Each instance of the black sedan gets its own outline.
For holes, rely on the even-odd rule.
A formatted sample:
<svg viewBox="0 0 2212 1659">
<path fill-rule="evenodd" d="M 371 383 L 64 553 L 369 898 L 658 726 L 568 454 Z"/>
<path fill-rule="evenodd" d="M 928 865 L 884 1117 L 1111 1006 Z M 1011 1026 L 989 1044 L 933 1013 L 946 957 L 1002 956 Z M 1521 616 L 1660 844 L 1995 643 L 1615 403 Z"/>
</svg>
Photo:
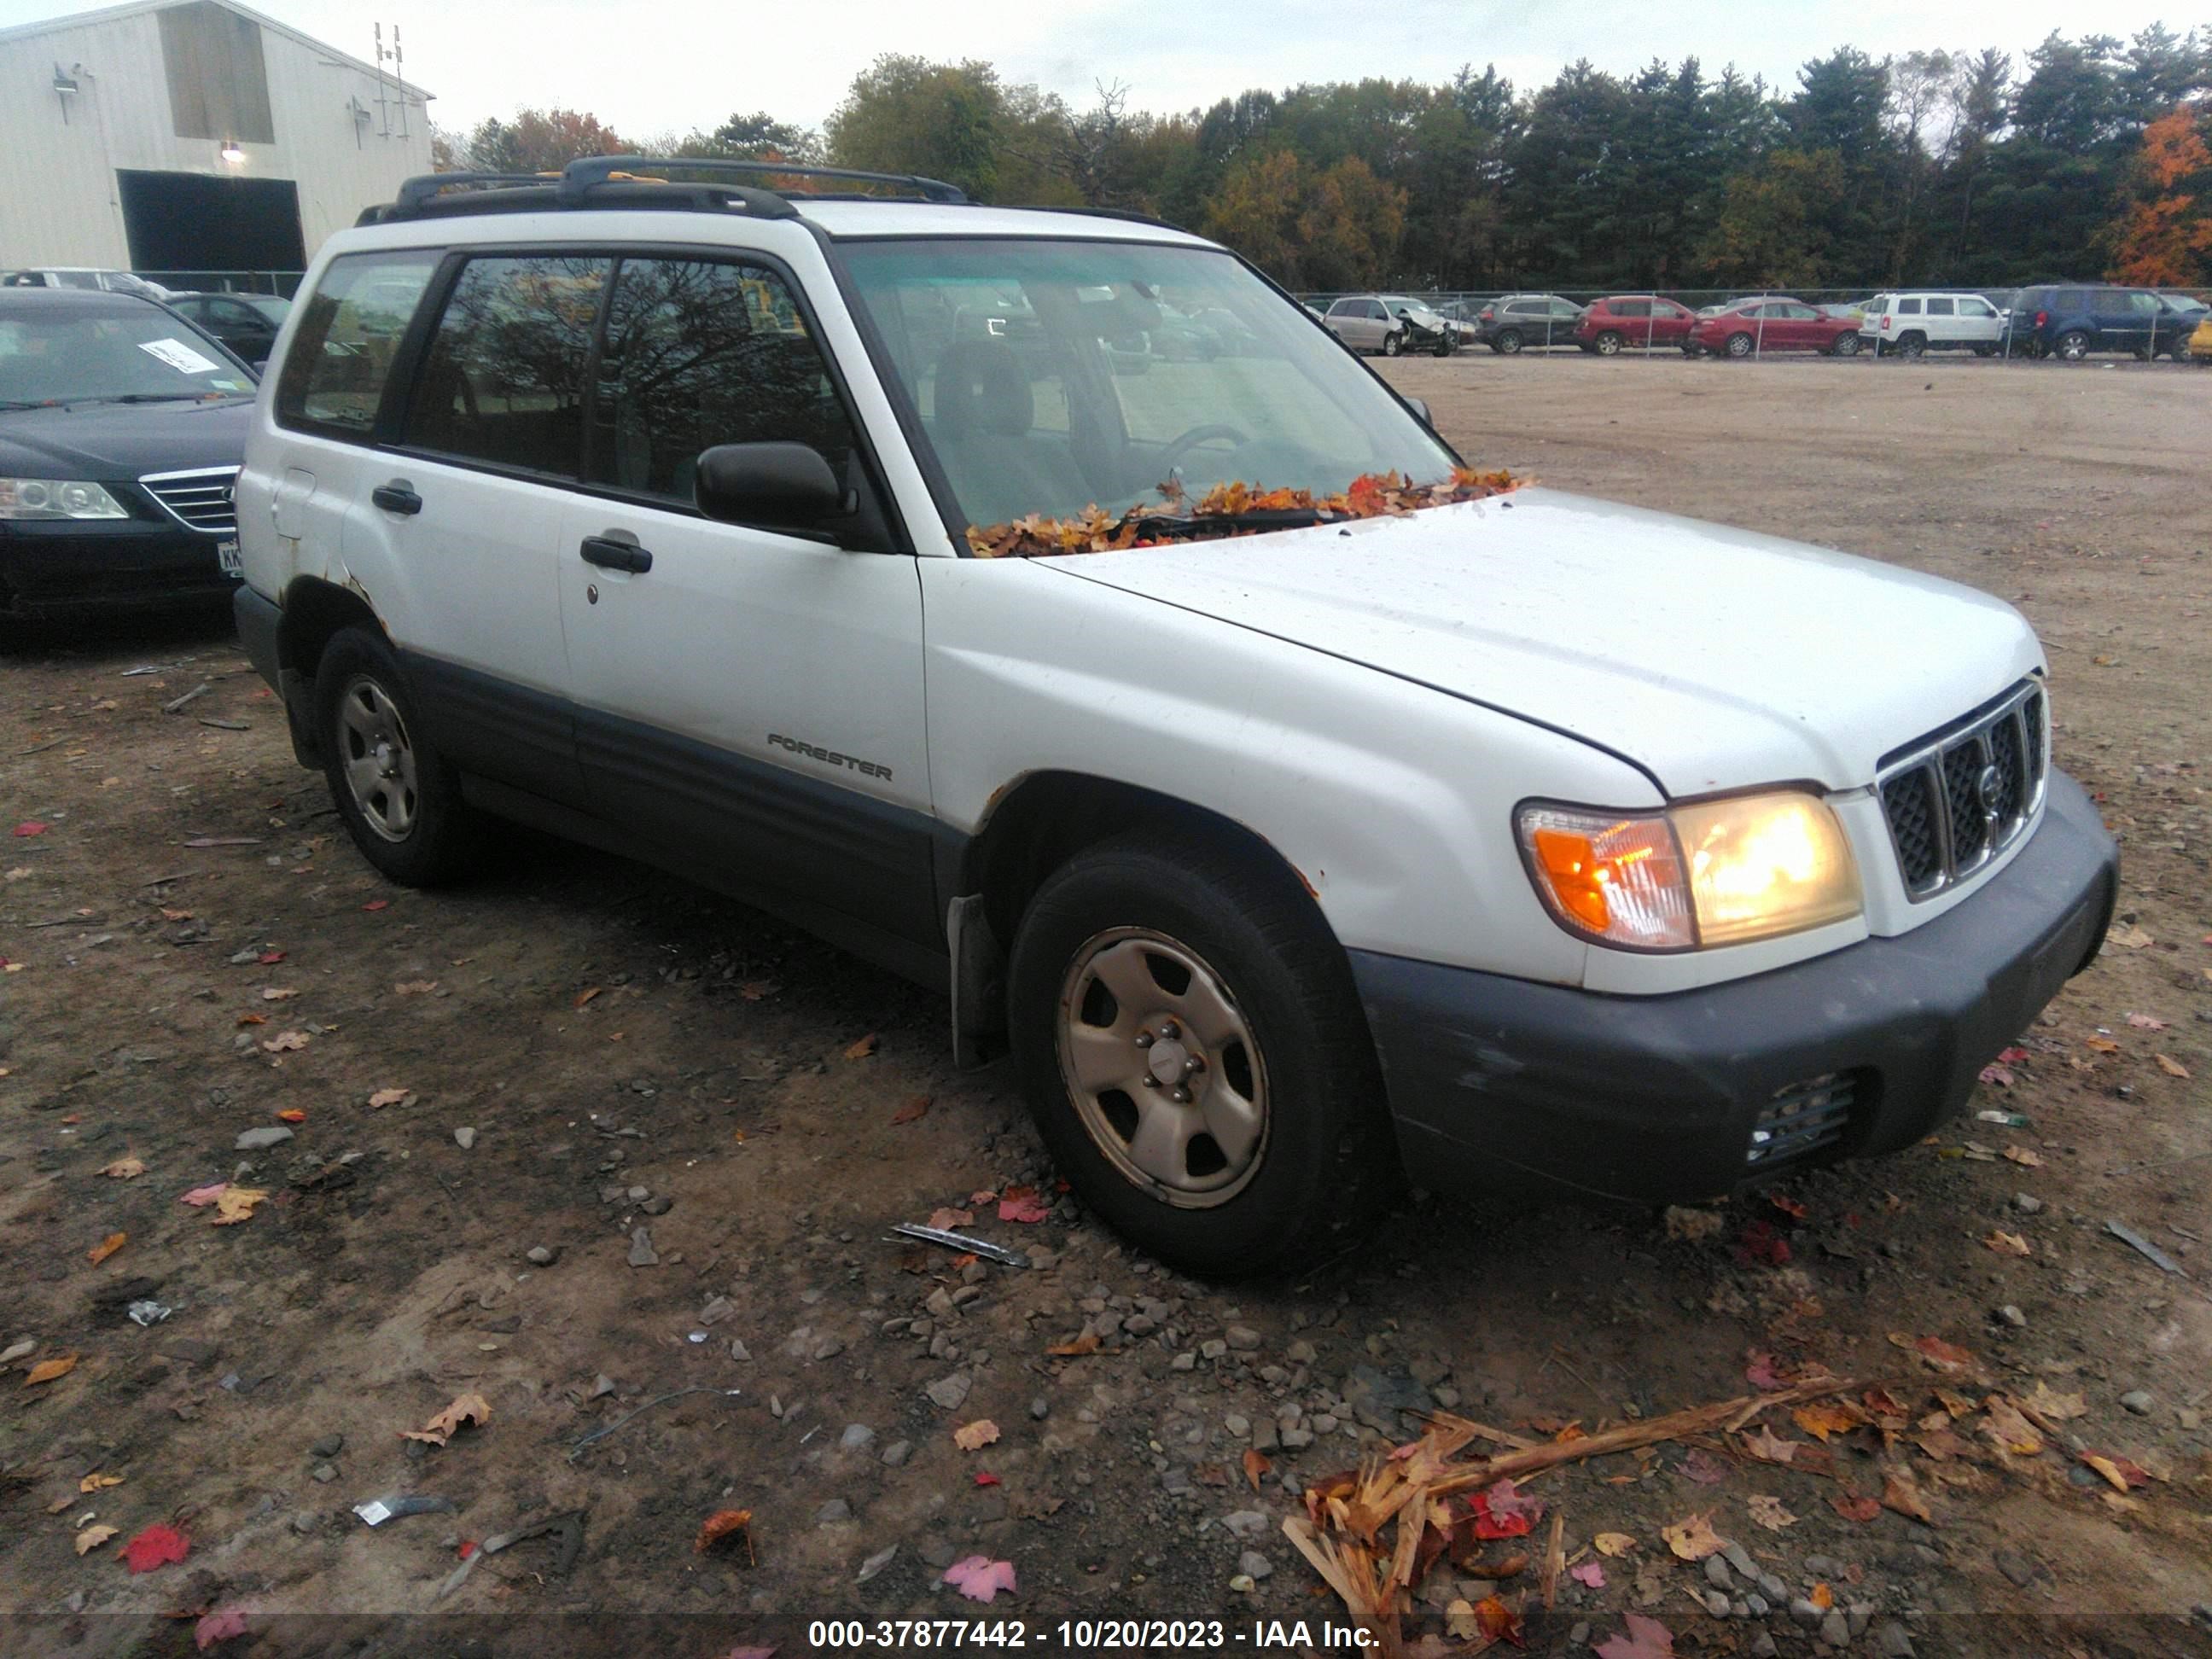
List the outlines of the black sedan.
<svg viewBox="0 0 2212 1659">
<path fill-rule="evenodd" d="M 32 289 L 0 289 L 0 621 L 225 598 L 237 586 L 239 567 L 232 490 L 251 420 L 254 374 L 222 345 L 159 304 L 120 294 Z"/>
<path fill-rule="evenodd" d="M 238 356 L 258 369 L 267 362 L 277 335 L 291 307 L 291 301 L 281 296 L 221 293 L 185 292 L 170 295 L 166 304 L 230 349 Z"/>
</svg>

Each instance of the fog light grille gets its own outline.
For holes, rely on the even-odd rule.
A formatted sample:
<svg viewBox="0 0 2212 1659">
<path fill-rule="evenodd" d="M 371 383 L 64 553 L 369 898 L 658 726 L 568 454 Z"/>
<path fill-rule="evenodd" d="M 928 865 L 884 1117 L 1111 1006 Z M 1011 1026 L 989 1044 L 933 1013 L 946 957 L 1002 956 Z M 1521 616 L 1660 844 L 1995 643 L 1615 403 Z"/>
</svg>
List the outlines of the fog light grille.
<svg viewBox="0 0 2212 1659">
<path fill-rule="evenodd" d="M 1789 1085 L 1777 1092 L 1756 1118 L 1746 1154 L 1747 1165 L 1762 1168 L 1789 1161 L 1842 1141 L 1857 1091 L 1853 1075 L 1846 1073 L 1829 1073 Z"/>
</svg>

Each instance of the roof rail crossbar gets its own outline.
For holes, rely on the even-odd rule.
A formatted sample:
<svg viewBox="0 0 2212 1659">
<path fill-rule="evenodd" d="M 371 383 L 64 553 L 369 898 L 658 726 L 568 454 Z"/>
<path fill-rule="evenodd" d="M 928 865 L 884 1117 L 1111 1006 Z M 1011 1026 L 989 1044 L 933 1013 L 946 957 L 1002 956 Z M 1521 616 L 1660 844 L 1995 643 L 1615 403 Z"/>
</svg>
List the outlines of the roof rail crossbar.
<svg viewBox="0 0 2212 1659">
<path fill-rule="evenodd" d="M 556 175 L 549 173 L 491 171 L 453 171 L 412 177 L 402 182 L 392 205 L 404 215 L 411 212 L 452 186 L 468 185 L 546 185 L 555 181 Z"/>
<path fill-rule="evenodd" d="M 593 185 L 605 182 L 618 173 L 634 173 L 647 168 L 766 174 L 780 177 L 814 178 L 897 185 L 916 191 L 928 202 L 962 204 L 969 199 L 956 185 L 921 176 L 823 167 L 796 165 L 779 161 L 711 157 L 622 155 L 580 158 L 568 164 L 560 177 L 563 200 L 574 200 Z"/>
</svg>

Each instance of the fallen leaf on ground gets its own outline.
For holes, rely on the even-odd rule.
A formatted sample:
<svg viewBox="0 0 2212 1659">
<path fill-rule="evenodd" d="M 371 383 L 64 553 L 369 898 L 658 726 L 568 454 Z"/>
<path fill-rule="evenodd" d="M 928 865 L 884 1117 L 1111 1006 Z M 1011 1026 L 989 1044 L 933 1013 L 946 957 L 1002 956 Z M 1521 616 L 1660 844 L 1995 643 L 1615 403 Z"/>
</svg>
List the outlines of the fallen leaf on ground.
<svg viewBox="0 0 2212 1659">
<path fill-rule="evenodd" d="M 31 820 L 20 823 L 12 833 L 17 837 L 32 837 L 46 833 L 49 826 L 44 822 Z"/>
<path fill-rule="evenodd" d="M 2144 948 L 2155 942 L 2154 937 L 2139 927 L 2130 923 L 2119 925 L 2112 928 L 2107 935 L 2109 942 L 2121 948 L 2133 950 Z"/>
<path fill-rule="evenodd" d="M 1523 1644 L 1522 1618 L 1493 1594 L 1476 1603 L 1473 1610 L 1478 1633 L 1491 1642 L 1504 1641 L 1516 1647 Z"/>
<path fill-rule="evenodd" d="M 1662 1534 L 1673 1553 L 1679 1559 L 1693 1561 L 1701 1559 L 1723 1548 L 1723 1541 L 1716 1534 L 1705 1515 L 1695 1514 L 1662 1528 Z"/>
<path fill-rule="evenodd" d="M 402 995 L 429 994 L 434 993 L 438 988 L 439 981 L 433 980 L 416 981 L 396 982 L 393 988 L 395 994 Z"/>
<path fill-rule="evenodd" d="M 770 981 L 750 981 L 741 984 L 738 988 L 741 998 L 749 1002 L 756 1002 L 776 994 L 781 987 Z"/>
<path fill-rule="evenodd" d="M 933 1211 L 927 1224 L 935 1231 L 952 1231 L 972 1224 L 974 1218 L 971 1211 L 945 1206 Z"/>
<path fill-rule="evenodd" d="M 990 1472 L 979 1470 L 974 1475 L 974 1484 L 978 1487 L 987 1487 L 998 1486 L 1002 1484 L 1000 1477 Z M 1212 1484 L 1225 1484 L 1225 1476 L 1224 1481 Z"/>
<path fill-rule="evenodd" d="M 262 1042 L 261 1046 L 265 1051 L 275 1053 L 301 1050 L 308 1045 L 310 1039 L 306 1033 L 297 1030 L 286 1030 Z"/>
<path fill-rule="evenodd" d="M 280 1109 L 275 1115 L 278 1120 L 289 1124 L 301 1124 L 307 1121 L 308 1115 L 304 1109 L 296 1108 Z"/>
<path fill-rule="evenodd" d="M 944 1572 L 942 1582 L 951 1584 L 967 1599 L 989 1604 L 1001 1590 L 1015 1594 L 1017 1588 L 1015 1570 L 1011 1561 L 994 1561 L 981 1555 L 973 1555 L 957 1562 Z"/>
<path fill-rule="evenodd" d="M 80 1493 L 89 1494 L 124 1484 L 124 1477 L 94 1470 L 81 1479 L 78 1488 Z"/>
<path fill-rule="evenodd" d="M 1082 1357 L 1097 1352 L 1101 1341 L 1096 1332 L 1087 1327 L 1079 1335 L 1066 1341 L 1049 1346 L 1046 1351 L 1049 1357 Z"/>
<path fill-rule="evenodd" d="M 1243 1454 L 1242 1464 L 1249 1482 L 1255 1492 L 1260 1490 L 1262 1479 L 1273 1468 L 1271 1460 L 1255 1448 L 1247 1448 Z"/>
<path fill-rule="evenodd" d="M 103 1176 L 117 1179 L 131 1179 L 144 1174 L 146 1167 L 143 1161 L 133 1157 L 116 1160 L 103 1167 L 100 1173 Z"/>
<path fill-rule="evenodd" d="M 931 1097 L 925 1096 L 915 1096 L 908 1098 L 892 1115 L 890 1123 L 895 1127 L 919 1121 L 927 1114 L 931 1104 Z"/>
<path fill-rule="evenodd" d="M 390 901 L 384 899 L 375 899 L 364 903 L 362 908 L 364 912 L 374 913 L 380 912 L 389 908 Z"/>
<path fill-rule="evenodd" d="M 2116 1042 L 2100 1036 L 2094 1036 L 2085 1039 L 2085 1046 L 2093 1051 L 2102 1054 L 2115 1054 L 2118 1052 L 2120 1045 Z"/>
<path fill-rule="evenodd" d="M 78 1355 L 72 1352 L 46 1360 L 33 1367 L 26 1375 L 25 1386 L 42 1384 L 52 1382 L 70 1373 L 78 1364 Z"/>
<path fill-rule="evenodd" d="M 2189 1070 L 2179 1062 L 2161 1053 L 2154 1056 L 2156 1063 L 2162 1071 L 2172 1076 L 2185 1079 L 2190 1079 L 2191 1075 Z"/>
<path fill-rule="evenodd" d="M 289 953 L 280 949 L 263 952 L 257 959 L 258 965 L 274 965 L 286 960 Z"/>
<path fill-rule="evenodd" d="M 2131 1027 L 2155 1031 L 2168 1029 L 2168 1024 L 2166 1020 L 2152 1016 L 2137 1012 L 2130 1012 L 2126 1017 L 2126 1023 Z"/>
<path fill-rule="evenodd" d="M 1674 1659 L 1671 1630 L 1657 1620 L 1633 1612 L 1624 1613 L 1626 1632 L 1609 1637 L 1593 1650 L 1600 1659 Z"/>
<path fill-rule="evenodd" d="M 591 987 L 580 993 L 574 999 L 572 1006 L 574 1010 L 580 1011 L 602 994 L 602 987 Z"/>
<path fill-rule="evenodd" d="M 76 1553 L 81 1557 L 97 1548 L 118 1534 L 119 1528 L 111 1525 L 99 1524 L 83 1528 L 76 1534 L 73 1541 Z"/>
<path fill-rule="evenodd" d="M 1775 1435 L 1769 1425 L 1762 1423 L 1755 1433 L 1742 1437 L 1742 1443 L 1750 1455 L 1762 1462 L 1778 1463 L 1791 1463 L 1799 1448 L 1799 1443 L 1784 1440 Z"/>
<path fill-rule="evenodd" d="M 1717 1235 L 1725 1224 L 1725 1217 L 1718 1211 L 1670 1205 L 1664 1212 L 1664 1223 L 1668 1238 L 1689 1242 L 1697 1242 Z"/>
<path fill-rule="evenodd" d="M 259 1204 L 270 1197 L 269 1191 L 228 1185 L 215 1200 L 216 1212 L 210 1224 L 221 1226 L 239 1224 L 250 1219 Z"/>
<path fill-rule="evenodd" d="M 1491 1492 L 1479 1491 L 1470 1495 L 1468 1502 L 1472 1513 L 1474 1533 L 1478 1540 L 1494 1541 L 1526 1535 L 1531 1531 L 1535 1517 L 1516 1503 L 1510 1504 L 1503 1514 L 1492 1512 Z"/>
<path fill-rule="evenodd" d="M 1908 1345 L 1936 1369 L 1946 1373 L 1954 1373 L 1972 1368 L 1977 1364 L 1972 1352 L 1931 1334 L 1921 1337 Z"/>
<path fill-rule="evenodd" d="M 1996 1230 L 1983 1241 L 1986 1247 L 1998 1253 L 2020 1257 L 2027 1257 L 2033 1255 L 2033 1249 L 2021 1236 Z"/>
<path fill-rule="evenodd" d="M 1854 1495 L 1847 1497 L 1836 1497 L 1830 1499 L 1831 1507 L 1844 1519 L 1862 1523 L 1871 1522 L 1880 1512 L 1882 1504 L 1875 1498 Z"/>
<path fill-rule="evenodd" d="M 953 1436 L 957 1447 L 966 1451 L 972 1451 L 999 1440 L 1001 1432 L 994 1421 L 984 1418 L 956 1428 Z"/>
<path fill-rule="evenodd" d="M 1934 1524 L 1933 1518 L 1915 1480 L 1907 1471 L 1898 1469 L 1890 1471 L 1887 1476 L 1881 1502 L 1883 1506 L 1927 1524 Z"/>
<path fill-rule="evenodd" d="M 1793 1409 L 1792 1418 L 1798 1426 L 1825 1443 L 1832 1434 L 1846 1432 L 1860 1425 L 1862 1419 L 1845 1407 L 1826 1402 L 1817 1402 Z"/>
<path fill-rule="evenodd" d="M 1832 1609 L 1834 1604 L 1834 1597 L 1832 1587 L 1824 1581 L 1814 1584 L 1807 1597 L 1816 1607 L 1824 1612 Z"/>
<path fill-rule="evenodd" d="M 228 1188 L 228 1182 L 216 1182 L 194 1188 L 180 1195 L 179 1203 L 196 1207 L 204 1207 L 216 1201 Z"/>
<path fill-rule="evenodd" d="M 2039 1454 L 2044 1443 L 2039 1434 L 2013 1404 L 2002 1395 L 1992 1395 L 1986 1402 L 1986 1414 L 1981 1429 L 2000 1449 L 2013 1455 L 2031 1456 Z"/>
<path fill-rule="evenodd" d="M 143 1529 L 124 1547 L 120 1555 L 133 1575 L 143 1573 L 164 1565 L 182 1562 L 189 1553 L 190 1543 L 184 1534 L 167 1525 L 156 1523 Z"/>
<path fill-rule="evenodd" d="M 410 1091 L 404 1088 L 392 1087 L 377 1090 L 368 1097 L 367 1104 L 371 1108 L 377 1109 L 403 1103 L 408 1098 Z"/>
<path fill-rule="evenodd" d="M 1984 1067 L 1978 1074 L 1978 1080 L 1983 1083 L 2002 1087 L 2010 1087 L 2015 1080 L 2014 1073 L 2005 1065 L 1993 1063 Z"/>
<path fill-rule="evenodd" d="M 1593 1544 L 1601 1555 L 1610 1558 L 1618 1558 L 1630 1553 L 1637 1548 L 1637 1540 L 1632 1535 L 1617 1532 L 1601 1532 L 1594 1536 Z"/>
<path fill-rule="evenodd" d="M 228 1608 L 208 1613 L 198 1620 L 195 1626 L 195 1644 L 201 1651 L 244 1634 L 247 1628 L 244 1611 L 237 1608 Z"/>
<path fill-rule="evenodd" d="M 489 1405 L 479 1394 L 465 1394 L 457 1397 L 447 1407 L 433 1417 L 422 1430 L 402 1431 L 401 1437 L 443 1447 L 463 1425 L 472 1424 L 480 1426 L 488 1422 L 492 1413 Z"/>
<path fill-rule="evenodd" d="M 1727 1479 L 1728 1468 L 1700 1448 L 1692 1448 L 1683 1459 L 1678 1472 L 1698 1484 L 1718 1485 Z"/>
<path fill-rule="evenodd" d="M 2004 1149 L 2003 1155 L 2005 1158 L 2024 1167 L 2035 1168 L 2042 1167 L 2044 1162 L 2039 1154 L 2029 1149 L 2017 1146 L 2008 1146 Z"/>
<path fill-rule="evenodd" d="M 1002 1221 L 1030 1224 L 1042 1222 L 1048 1218 L 1048 1211 L 1032 1188 L 1025 1186 L 1010 1186 L 1000 1195 L 997 1217 Z"/>
<path fill-rule="evenodd" d="M 1607 1582 L 1602 1566 L 1597 1561 L 1592 1560 L 1577 1564 L 1569 1569 L 1569 1576 L 1589 1589 L 1602 1589 Z"/>
<path fill-rule="evenodd" d="M 241 1013 L 237 1018 L 235 1023 L 240 1028 L 258 1025 L 264 1025 L 269 1023 L 267 1016 L 258 1013 Z"/>
<path fill-rule="evenodd" d="M 2027 1408 L 2039 1415 L 2054 1421 L 2069 1420 L 2087 1414 L 2088 1408 L 2084 1396 L 2080 1393 L 2064 1394 L 2053 1391 L 2045 1382 L 2039 1380 L 2023 1402 Z"/>
<path fill-rule="evenodd" d="M 845 1059 L 857 1060 L 869 1057 L 876 1051 L 879 1039 L 877 1034 L 871 1033 L 854 1042 L 845 1051 Z"/>
<path fill-rule="evenodd" d="M 279 1001 L 295 999 L 299 994 L 295 988 L 288 988 L 269 987 L 264 988 L 260 994 L 264 1001 Z"/>
<path fill-rule="evenodd" d="M 2149 1485 L 2150 1478 L 2147 1472 L 2130 1460 L 2114 1454 L 2104 1454 L 2085 1450 L 2080 1454 L 2081 1462 L 2100 1475 L 2118 1492 L 2124 1492 L 2132 1487 L 2142 1487 Z"/>
<path fill-rule="evenodd" d="M 751 1516 L 750 1510 L 732 1509 L 714 1511 L 703 1522 L 695 1540 L 695 1553 L 706 1553 L 734 1535 L 744 1535 L 750 1550 L 749 1528 Z"/>
<path fill-rule="evenodd" d="M 1747 1500 L 1747 1508 L 1752 1518 L 1759 1524 L 1771 1530 L 1779 1530 L 1796 1523 L 1799 1518 L 1790 1511 L 1778 1497 L 1765 1494 L 1754 1494 Z"/>
</svg>

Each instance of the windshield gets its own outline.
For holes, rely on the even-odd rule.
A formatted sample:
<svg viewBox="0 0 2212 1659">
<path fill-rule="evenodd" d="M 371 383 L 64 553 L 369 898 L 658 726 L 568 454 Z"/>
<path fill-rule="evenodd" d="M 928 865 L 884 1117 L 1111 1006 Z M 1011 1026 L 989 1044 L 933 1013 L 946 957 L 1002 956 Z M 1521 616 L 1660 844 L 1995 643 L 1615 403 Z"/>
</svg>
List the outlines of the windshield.
<svg viewBox="0 0 2212 1659">
<path fill-rule="evenodd" d="M 1111 514 L 1127 511 L 1170 482 L 1194 499 L 1224 483 L 1333 495 L 1363 476 L 1393 471 L 1425 484 L 1450 477 L 1454 457 L 1358 362 L 1310 318 L 1224 252 L 1138 243 L 902 239 L 840 245 L 862 303 L 884 343 L 884 374 L 903 388 L 969 526 L 1000 526 L 1032 514 L 1069 519 L 1096 505 Z"/>
<path fill-rule="evenodd" d="M 252 392 L 252 380 L 214 343 L 178 317 L 148 307 L 126 313 L 61 313 L 0 314 L 0 407 L 92 401 L 164 401 L 246 395 Z"/>
</svg>

